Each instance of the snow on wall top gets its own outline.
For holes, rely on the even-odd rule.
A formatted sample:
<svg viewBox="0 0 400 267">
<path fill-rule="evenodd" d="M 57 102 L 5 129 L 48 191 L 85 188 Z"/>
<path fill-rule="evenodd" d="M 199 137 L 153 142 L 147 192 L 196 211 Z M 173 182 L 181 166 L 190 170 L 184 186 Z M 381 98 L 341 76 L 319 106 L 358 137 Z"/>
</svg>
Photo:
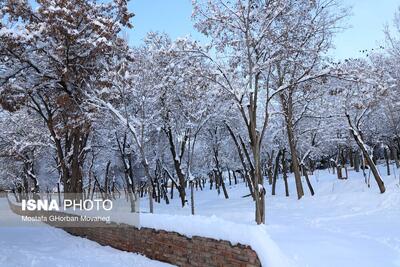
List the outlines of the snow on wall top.
<svg viewBox="0 0 400 267">
<path fill-rule="evenodd" d="M 214 215 L 210 217 L 197 215 L 193 216 L 172 215 L 162 214 L 141 214 L 140 219 L 141 226 L 160 230 L 173 231 L 188 237 L 199 236 L 211 238 L 219 240 L 225 240 L 229 241 L 233 244 L 239 243 L 245 245 L 249 245 L 257 254 L 262 265 L 268 267 L 285 267 L 294 266 L 294 263 L 288 259 L 277 245 L 270 237 L 267 232 L 265 225 L 249 225 L 236 223 L 221 219 Z"/>
</svg>

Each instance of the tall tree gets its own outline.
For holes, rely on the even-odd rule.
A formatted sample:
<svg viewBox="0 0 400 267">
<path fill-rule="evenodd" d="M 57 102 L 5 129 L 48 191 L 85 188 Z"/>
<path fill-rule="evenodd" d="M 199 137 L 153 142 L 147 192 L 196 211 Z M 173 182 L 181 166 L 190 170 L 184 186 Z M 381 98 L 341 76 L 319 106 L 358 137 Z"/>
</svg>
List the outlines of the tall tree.
<svg viewBox="0 0 400 267">
<path fill-rule="evenodd" d="M 66 1 L 62 0 L 44 0 L 38 1 L 38 8 L 32 8 L 27 1 L 16 1 L 8 0 L 2 8 L 1 13 L 6 15 L 9 22 L 2 24 L 0 51 L 2 65 L 4 70 L 0 77 L 0 102 L 3 108 L 14 111 L 23 107 L 27 107 L 38 113 L 45 123 L 55 145 L 57 154 L 57 166 L 60 175 L 60 179 L 64 186 L 64 192 L 73 194 L 73 198 L 81 198 L 83 178 L 82 169 L 88 149 L 86 145 L 89 137 L 91 125 L 90 111 L 85 103 L 85 91 L 89 88 L 95 88 L 100 91 L 107 86 L 107 82 L 104 78 L 104 65 L 108 64 L 113 57 L 113 51 L 124 42 L 117 36 L 124 26 L 130 27 L 129 19 L 133 16 L 127 11 L 126 1 L 118 1 L 106 4 L 85 0 Z"/>
<path fill-rule="evenodd" d="M 258 224 L 265 222 L 265 196 L 264 181 L 261 169 L 261 144 L 266 133 L 270 115 L 270 104 L 273 97 L 293 88 L 299 84 L 326 75 L 328 71 L 317 67 L 320 59 L 319 54 L 329 46 L 331 35 L 337 21 L 344 15 L 340 12 L 333 12 L 337 5 L 335 1 L 285 1 L 281 0 L 263 1 L 248 0 L 244 1 L 230 1 L 217 0 L 204 3 L 194 0 L 194 17 L 196 21 L 195 27 L 201 32 L 211 38 L 217 52 L 217 57 L 210 56 L 203 52 L 199 52 L 214 62 L 215 74 L 212 78 L 226 92 L 231 95 L 235 101 L 246 128 L 254 171 L 252 178 L 255 189 L 255 219 Z M 296 175 L 299 199 L 302 195 L 300 176 Z"/>
</svg>

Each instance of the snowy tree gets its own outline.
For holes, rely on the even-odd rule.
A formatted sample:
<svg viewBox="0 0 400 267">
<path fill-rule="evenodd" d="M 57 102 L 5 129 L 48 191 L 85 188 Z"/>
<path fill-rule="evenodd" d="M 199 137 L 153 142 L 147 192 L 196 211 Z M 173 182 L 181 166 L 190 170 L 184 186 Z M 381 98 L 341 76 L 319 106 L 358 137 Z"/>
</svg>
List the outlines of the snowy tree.
<svg viewBox="0 0 400 267">
<path fill-rule="evenodd" d="M 320 54 L 328 48 L 337 21 L 344 16 L 342 12 L 334 12 L 338 5 L 333 1 L 239 1 L 227 2 L 219 0 L 205 3 L 194 1 L 194 17 L 196 21 L 195 25 L 198 30 L 211 38 L 217 54 L 216 58 L 206 55 L 214 64 L 216 72 L 215 82 L 235 99 L 237 105 L 248 133 L 249 144 L 254 172 L 252 178 L 255 189 L 255 213 L 256 223 L 265 223 L 265 192 L 261 170 L 261 144 L 266 132 L 269 120 L 269 109 L 271 100 L 277 95 L 283 96 L 288 90 L 289 97 L 293 89 L 300 84 L 326 75 L 328 71 L 319 67 Z M 299 171 L 295 170 L 297 189 L 299 199 L 303 194 Z M 293 138 L 289 138 L 292 147 L 291 151 L 295 169 L 298 165 Z M 292 133 L 292 119 L 289 112 L 288 134 Z"/>
<path fill-rule="evenodd" d="M 82 169 L 86 155 L 89 149 L 86 145 L 90 134 L 92 110 L 88 109 L 85 103 L 85 92 L 90 88 L 101 89 L 107 87 L 108 82 L 104 76 L 104 66 L 110 63 L 114 49 L 124 42 L 117 36 L 124 26 L 130 27 L 129 19 L 133 16 L 126 10 L 127 1 L 117 1 L 106 4 L 102 4 L 90 1 L 38 1 L 39 6 L 34 9 L 25 1 L 13 1 L 9 0 L 3 5 L 1 13 L 6 15 L 10 22 L 2 22 L 0 52 L 3 72 L 0 77 L 0 94 L 1 104 L 6 110 L 15 111 L 25 106 L 35 111 L 41 116 L 47 127 L 56 148 L 57 156 L 57 167 L 66 193 L 76 193 L 79 199 L 82 191 L 83 178 Z"/>
<path fill-rule="evenodd" d="M 371 115 L 379 109 L 380 104 L 387 94 L 391 87 L 383 77 L 383 73 L 365 60 L 359 59 L 354 60 L 349 60 L 340 67 L 342 72 L 339 79 L 334 78 L 330 85 L 329 94 L 338 98 L 336 107 L 343 115 L 352 137 L 361 151 L 364 158 L 370 167 L 372 172 L 379 187 L 381 193 L 385 192 L 385 187 L 380 174 L 372 158 L 373 149 L 365 143 L 366 137 L 364 130 L 368 129 L 368 123 L 373 117 Z"/>
<path fill-rule="evenodd" d="M 20 193 L 22 198 L 29 198 L 30 194 L 39 192 L 39 178 L 37 172 L 39 167 L 42 163 L 40 159 L 42 158 L 44 153 L 52 150 L 51 144 L 45 129 L 37 116 L 32 116 L 24 110 L 13 113 L 4 112 L 0 118 L 0 124 L 2 131 L 0 134 L 0 157 L 5 171 L 1 178 L 4 179 L 11 177 L 14 189 Z M 23 124 L 19 123 L 23 120 Z"/>
</svg>

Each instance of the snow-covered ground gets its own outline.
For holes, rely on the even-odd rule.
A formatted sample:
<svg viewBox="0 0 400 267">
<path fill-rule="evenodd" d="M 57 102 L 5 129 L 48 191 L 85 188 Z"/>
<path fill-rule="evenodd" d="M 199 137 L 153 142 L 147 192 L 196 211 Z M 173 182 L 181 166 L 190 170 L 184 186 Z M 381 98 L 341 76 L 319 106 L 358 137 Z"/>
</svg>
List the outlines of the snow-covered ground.
<svg viewBox="0 0 400 267">
<path fill-rule="evenodd" d="M 301 200 L 297 200 L 293 177 L 290 177 L 290 198 L 285 197 L 282 178 L 277 181 L 277 196 L 267 196 L 266 204 L 267 224 L 264 231 L 269 234 L 264 238 L 273 240 L 284 254 L 297 266 L 304 267 L 354 266 L 371 267 L 383 266 L 387 267 L 400 266 L 400 203 L 399 170 L 396 170 L 397 179 L 393 175 L 389 177 L 385 176 L 385 168 L 381 166 L 381 170 L 387 190 L 384 194 L 380 194 L 372 175 L 370 189 L 364 182 L 364 178 L 361 172 L 349 171 L 349 180 L 338 180 L 335 175 L 330 173 L 326 170 L 316 172 L 311 178 L 316 194 L 311 198 L 305 182 L 303 186 L 306 194 Z M 254 225 L 254 210 L 253 203 L 249 197 L 241 198 L 249 193 L 242 183 L 235 186 L 228 186 L 229 200 L 224 199 L 223 194 L 218 196 L 216 190 L 195 191 L 195 204 L 196 214 L 204 216 L 213 216 L 237 223 Z M 163 213 L 187 215 L 191 213 L 189 207 L 181 209 L 179 199 L 174 199 L 171 205 L 157 204 L 155 208 L 155 213 Z M 210 227 L 209 232 L 218 231 L 222 226 L 216 224 L 214 229 Z M 141 201 L 142 211 L 147 209 L 147 201 Z M 273 257 L 270 251 L 264 251 L 269 258 Z M 234 233 L 243 229 L 229 229 Z M 141 222 L 145 221 L 142 216 Z"/>
<path fill-rule="evenodd" d="M 137 254 L 120 251 L 110 247 L 102 246 L 92 241 L 82 238 L 73 236 L 67 233 L 62 230 L 50 227 L 41 223 L 35 223 L 38 225 L 31 227 L 0 227 L 0 267 L 42 267 L 46 266 L 63 267 L 88 267 L 90 266 L 101 267 L 124 266 L 129 267 L 172 266 L 161 262 L 151 260 L 143 256 Z M 10 212 L 5 213 L 7 202 L 5 198 L 0 198 L 0 208 L 2 211 L 0 221 L 6 216 L 10 219 L 10 217 L 15 217 L 19 220 L 16 216 Z"/>
<path fill-rule="evenodd" d="M 349 171 L 349 180 L 338 180 L 335 175 L 323 169 L 310 177 L 316 193 L 312 198 L 304 182 L 306 196 L 297 201 L 293 176 L 289 177 L 291 197 L 285 197 L 282 178 L 277 181 L 277 196 L 270 196 L 270 191 L 266 200 L 267 226 L 257 226 L 254 222 L 254 205 L 250 197 L 242 198 L 249 193 L 243 183 L 236 185 L 228 186 L 229 200 L 225 199 L 214 190 L 209 190 L 207 185 L 205 191 L 195 191 L 195 204 L 196 216 L 190 216 L 190 207 L 181 208 L 179 199 L 174 198 L 169 205 L 155 203 L 155 214 L 141 214 L 140 225 L 148 227 L 176 231 L 189 236 L 200 235 L 250 244 L 256 250 L 265 266 L 270 267 L 281 267 L 287 263 L 300 267 L 341 266 L 383 267 L 400 266 L 400 201 L 399 170 L 392 176 L 383 176 L 387 191 L 381 195 L 371 174 L 371 188 L 365 184 L 363 174 Z M 32 228 L 28 229 L 16 227 L 12 228 L 0 228 L 0 266 L 41 266 L 45 263 L 54 266 L 117 266 L 123 264 L 127 266 L 149 266 L 162 264 L 131 253 L 126 253 L 107 247 L 102 247 L 93 242 L 77 237 L 73 237 L 62 231 L 48 227 Z M 140 202 L 142 211 L 146 211 L 148 202 L 144 199 Z M 385 168 L 380 166 L 381 173 L 385 174 Z"/>
</svg>

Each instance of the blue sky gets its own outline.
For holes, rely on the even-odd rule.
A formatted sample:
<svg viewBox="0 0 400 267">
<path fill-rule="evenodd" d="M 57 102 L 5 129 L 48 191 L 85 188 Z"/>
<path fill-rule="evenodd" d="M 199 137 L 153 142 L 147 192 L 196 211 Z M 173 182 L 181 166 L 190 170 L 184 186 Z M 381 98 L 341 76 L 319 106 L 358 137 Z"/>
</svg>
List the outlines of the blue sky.
<svg viewBox="0 0 400 267">
<path fill-rule="evenodd" d="M 330 53 L 336 58 L 340 59 L 360 56 L 359 50 L 377 47 L 384 40 L 383 28 L 386 23 L 392 24 L 394 14 L 400 4 L 400 0 L 342 0 L 345 6 L 352 6 L 352 16 L 347 20 L 350 27 L 343 32 L 338 34 L 335 39 L 335 43 L 336 49 Z M 190 35 L 196 39 L 202 39 L 202 35 L 195 31 L 192 25 L 191 17 L 192 9 L 190 0 L 132 0 L 130 4 L 130 10 L 136 14 L 133 20 L 135 28 L 128 32 L 130 43 L 134 45 L 140 44 L 142 40 L 148 31 L 155 31 L 166 32 L 173 38 Z"/>
</svg>

